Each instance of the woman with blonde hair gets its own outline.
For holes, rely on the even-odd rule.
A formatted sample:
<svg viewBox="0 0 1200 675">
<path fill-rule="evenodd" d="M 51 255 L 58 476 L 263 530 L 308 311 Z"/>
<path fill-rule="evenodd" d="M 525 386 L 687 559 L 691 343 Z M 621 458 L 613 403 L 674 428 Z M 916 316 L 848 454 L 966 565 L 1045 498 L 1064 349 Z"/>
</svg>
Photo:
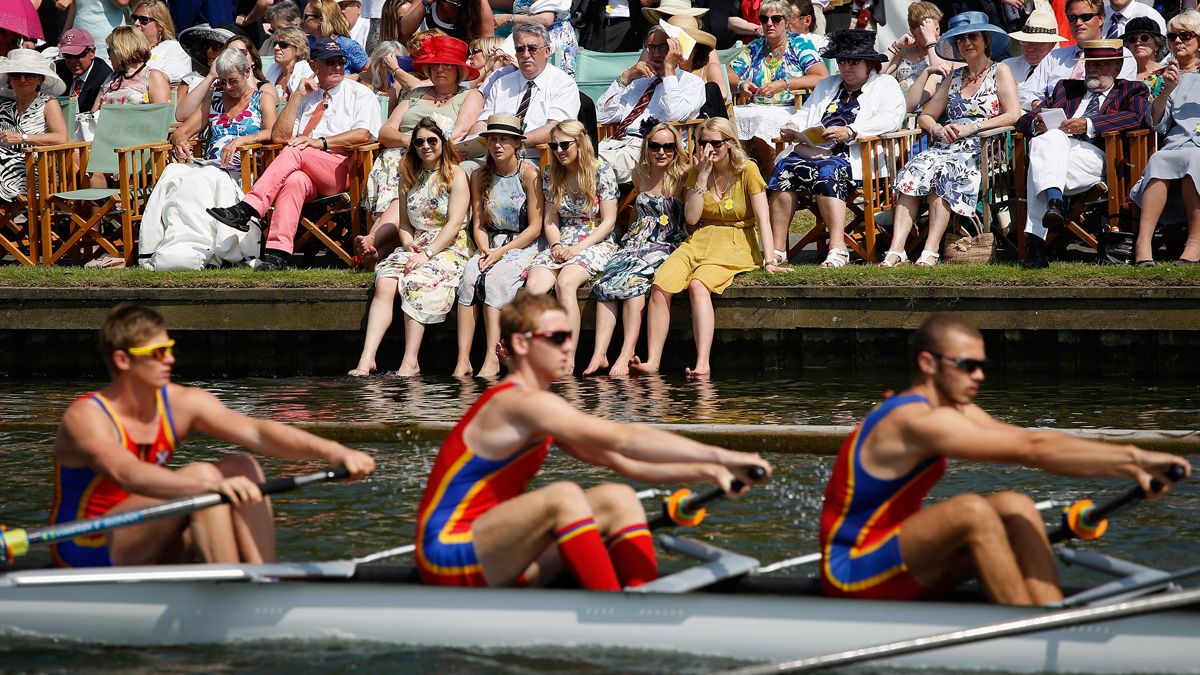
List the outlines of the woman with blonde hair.
<svg viewBox="0 0 1200 675">
<path fill-rule="evenodd" d="M 113 70 L 101 88 L 101 95 L 97 98 L 93 108 L 93 112 L 108 104 L 167 103 L 171 97 L 169 80 L 163 72 L 148 67 L 151 51 L 149 43 L 141 31 L 132 26 L 125 25 L 116 27 L 106 40 Z"/>
<path fill-rule="evenodd" d="M 399 230 L 400 246 L 375 268 L 375 291 L 369 312 L 364 346 L 356 367 L 349 372 L 349 376 L 365 376 L 376 370 L 376 352 L 391 322 L 395 295 L 400 294 L 404 315 L 404 356 L 396 376 L 411 376 L 420 374 L 418 356 L 426 325 L 442 322 L 453 307 L 468 255 L 468 242 L 463 226 L 470 202 L 470 189 L 465 172 L 458 166 L 459 158 L 450 140 L 452 136 L 452 121 L 437 113 L 421 120 L 414 128 L 400 173 L 400 191 L 381 218 Z"/>
<path fill-rule="evenodd" d="M 494 36 L 484 36 L 470 41 L 468 63 L 479 70 L 480 74 L 478 78 L 471 80 L 467 85 L 472 88 L 483 88 L 492 76 L 510 66 L 514 65 L 512 59 L 500 49 L 504 39 Z"/>
<path fill-rule="evenodd" d="M 264 75 L 268 83 L 274 85 L 279 100 L 286 102 L 290 97 L 291 93 L 298 88 L 302 80 L 314 76 L 308 61 L 310 53 L 307 38 L 300 29 L 292 27 L 281 27 L 272 32 L 274 62 L 268 69 Z"/>
<path fill-rule="evenodd" d="M 148 63 L 149 67 L 160 70 L 166 74 L 171 83 L 179 83 L 191 70 L 191 58 L 176 39 L 174 27 L 169 9 L 163 0 L 139 0 L 133 4 L 129 18 L 129 24 L 139 29 L 147 39 L 151 49 L 151 55 Z"/>
<path fill-rule="evenodd" d="M 592 359 L 582 375 L 591 375 L 609 366 L 607 351 L 617 323 L 617 305 L 622 302 L 623 341 L 621 350 L 608 374 L 613 377 L 627 376 L 635 352 L 646 302 L 656 271 L 687 236 L 683 226 L 683 205 L 679 198 L 690 162 L 686 155 L 679 132 L 669 124 L 658 123 L 644 136 L 638 165 L 631 178 L 637 194 L 635 205 L 636 214 L 620 243 L 619 248 L 592 289 L 597 301 L 596 334 Z"/>
<path fill-rule="evenodd" d="M 550 247 L 533 259 L 527 280 L 527 290 L 540 295 L 553 289 L 567 313 L 574 336 L 579 337 L 580 313 L 577 296 L 579 287 L 604 270 L 616 249 L 612 236 L 617 213 L 618 184 L 614 170 L 598 161 L 586 127 L 576 120 L 565 120 L 554 125 L 549 146 L 553 154 L 549 170 L 543 181 L 545 200 L 543 236 Z M 573 370 L 574 356 L 573 351 L 569 356 Z"/>
<path fill-rule="evenodd" d="M 670 319 L 670 302 L 674 295 L 686 289 L 691 301 L 694 338 L 697 352 L 694 366 L 685 370 L 688 377 L 709 375 L 711 369 L 710 355 L 714 329 L 714 320 L 711 294 L 722 294 L 737 274 L 761 267 L 771 273 L 781 270 L 771 263 L 772 233 L 765 184 L 756 164 L 748 160 L 738 141 L 733 125 L 723 117 L 706 120 L 699 132 L 700 157 L 697 164 L 688 171 L 684 180 L 684 218 L 692 234 L 659 268 L 654 279 L 648 313 L 648 359 L 643 362 L 635 356 L 630 364 L 631 373 L 653 373 L 659 370 Z"/>
<path fill-rule="evenodd" d="M 316 39 L 334 39 L 341 48 L 346 58 L 346 72 L 356 74 L 363 70 L 367 65 L 369 60 L 364 48 L 350 37 L 349 27 L 336 0 L 311 0 L 303 7 L 302 27 L 306 33 Z"/>
<path fill-rule="evenodd" d="M 937 54 L 935 48 L 941 36 L 940 22 L 943 17 L 943 11 L 933 2 L 921 1 L 908 6 L 906 19 L 910 30 L 889 46 L 886 53 L 889 59 L 879 72 L 892 75 L 899 83 L 907 97 L 908 109 L 912 111 L 924 105 L 932 96 L 945 73 L 949 71 L 949 63 Z"/>
</svg>

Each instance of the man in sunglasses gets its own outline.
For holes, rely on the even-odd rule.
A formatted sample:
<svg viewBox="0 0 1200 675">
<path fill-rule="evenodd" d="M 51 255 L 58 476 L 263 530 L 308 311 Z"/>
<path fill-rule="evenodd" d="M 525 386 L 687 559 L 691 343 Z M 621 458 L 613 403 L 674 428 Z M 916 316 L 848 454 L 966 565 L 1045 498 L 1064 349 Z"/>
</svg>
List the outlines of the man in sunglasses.
<svg viewBox="0 0 1200 675">
<path fill-rule="evenodd" d="M 619 183 L 628 183 L 640 157 L 642 126 L 652 120 L 660 122 L 680 122 L 696 119 L 705 102 L 704 82 L 697 76 L 678 67 L 682 59 L 680 43 L 671 37 L 659 26 L 654 26 L 649 31 L 639 60 L 617 78 L 597 101 L 597 121 L 601 124 L 616 124 L 615 130 L 599 144 L 599 157 L 613 168 Z"/>
<path fill-rule="evenodd" d="M 820 530 L 822 584 L 827 596 L 906 600 L 932 598 L 976 575 L 991 602 L 1016 605 L 1046 604 L 1062 599 L 1054 556 L 1041 515 L 1027 496 L 1007 491 L 991 495 L 961 494 L 924 509 L 921 502 L 943 474 L 948 459 L 1021 465 L 1073 477 L 1131 477 L 1154 499 L 1170 489 L 1169 468 L 1179 464 L 1190 475 L 1187 459 L 1135 447 L 1087 440 L 1050 430 L 1029 430 L 997 421 L 973 403 L 985 376 L 987 361 L 983 337 L 975 327 L 955 315 L 939 314 L 926 319 L 915 334 L 912 387 L 883 401 L 849 436 L 838 455 L 825 493 Z M 1150 493 L 1152 478 L 1166 486 L 1160 493 Z"/>
<path fill-rule="evenodd" d="M 324 37 L 311 48 L 309 62 L 316 76 L 302 80 L 276 119 L 272 132 L 272 142 L 288 144 L 271 163 L 243 199 L 233 206 L 209 208 L 207 212 L 220 222 L 246 232 L 252 219 L 261 218 L 274 207 L 264 254 L 255 269 L 265 271 L 286 269 L 289 265 L 303 204 L 318 196 L 328 196 L 347 190 L 349 158 L 354 147 L 376 139 L 381 123 L 381 114 L 377 97 L 369 87 L 345 77 L 346 56 L 338 42 Z"/>
<path fill-rule="evenodd" d="M 60 523 L 145 508 L 171 499 L 219 492 L 229 497 L 231 504 L 205 509 L 185 517 L 142 524 L 62 542 L 51 548 L 55 564 L 64 567 L 82 567 L 193 562 L 197 554 L 209 563 L 261 563 L 275 560 L 275 540 L 270 505 L 257 486 L 265 476 L 250 454 L 229 454 L 215 463 L 197 462 L 175 469 L 167 467 L 178 445 L 194 430 L 275 457 L 292 460 L 310 460 L 346 468 L 355 479 L 372 473 L 376 464 L 371 456 L 277 422 L 253 419 L 235 412 L 204 390 L 171 383 L 174 340 L 170 339 L 163 316 L 151 309 L 126 303 L 115 308 L 102 324 L 98 346 L 113 381 L 102 390 L 77 398 L 66 411 L 54 444 L 55 493 L 51 523 Z"/>
<path fill-rule="evenodd" d="M 586 490 L 569 481 L 554 482 L 534 490 L 525 489 L 544 463 L 552 444 L 583 462 L 609 468 L 638 482 L 714 482 L 730 492 L 735 478 L 750 486 L 749 469 L 760 466 L 769 476 L 770 465 L 758 456 L 703 444 L 642 424 L 618 423 L 587 415 L 547 390 L 554 381 L 571 372 L 569 356 L 574 350 L 571 324 L 556 298 L 521 291 L 501 312 L 501 339 L 509 374 L 501 383 L 485 392 L 460 420 L 440 449 L 417 512 L 416 561 L 423 582 L 434 585 L 465 586 L 545 585 L 565 568 L 585 590 L 615 591 L 656 579 L 657 563 L 643 507 L 630 486 L 608 483 Z"/>
<path fill-rule="evenodd" d="M 74 28 L 64 32 L 59 41 L 59 50 L 63 58 L 55 63 L 56 74 L 67 84 L 66 95 L 77 97 L 79 111 L 91 111 L 102 85 L 113 71 L 106 61 L 96 58 L 95 42 L 91 34 L 81 28 Z M 74 120 L 67 120 L 68 127 L 73 126 Z"/>
<path fill-rule="evenodd" d="M 1084 80 L 1083 43 L 1103 38 L 1101 29 L 1105 21 L 1105 0 L 1070 0 L 1066 6 L 1066 16 L 1072 36 L 1077 44 L 1053 49 L 1018 88 L 1019 97 L 1023 109 L 1032 110 L 1051 97 L 1059 80 Z M 1136 80 L 1136 64 L 1129 49 L 1124 49 L 1124 61 L 1118 77 L 1125 80 Z"/>
</svg>

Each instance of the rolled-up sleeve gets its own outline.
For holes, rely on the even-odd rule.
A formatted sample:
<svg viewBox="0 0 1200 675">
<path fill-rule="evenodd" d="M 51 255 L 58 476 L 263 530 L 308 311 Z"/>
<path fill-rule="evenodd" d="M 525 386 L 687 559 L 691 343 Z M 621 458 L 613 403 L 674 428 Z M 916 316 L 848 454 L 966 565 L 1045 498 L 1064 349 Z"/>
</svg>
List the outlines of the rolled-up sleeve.
<svg viewBox="0 0 1200 675">
<path fill-rule="evenodd" d="M 686 121 L 694 119 L 698 114 L 705 101 L 704 82 L 697 77 L 687 75 L 681 76 L 672 75 L 663 78 L 662 84 L 663 94 L 661 102 L 666 111 L 670 121 Z"/>
</svg>

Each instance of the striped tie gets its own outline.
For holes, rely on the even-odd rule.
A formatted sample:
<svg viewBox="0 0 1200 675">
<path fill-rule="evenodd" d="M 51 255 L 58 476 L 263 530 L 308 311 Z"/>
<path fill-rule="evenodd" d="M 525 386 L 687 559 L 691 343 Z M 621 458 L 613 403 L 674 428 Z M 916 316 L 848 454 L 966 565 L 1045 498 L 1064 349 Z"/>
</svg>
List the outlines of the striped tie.
<svg viewBox="0 0 1200 675">
<path fill-rule="evenodd" d="M 1112 15 L 1110 24 L 1106 35 L 1106 39 L 1117 39 L 1120 35 L 1120 25 L 1124 18 L 1120 12 L 1117 12 Z"/>
<path fill-rule="evenodd" d="M 524 129 L 524 120 L 530 106 L 534 83 L 533 81 L 527 81 L 526 87 L 518 107 L 516 115 L 522 122 L 522 126 Z"/>
<path fill-rule="evenodd" d="M 83 86 L 83 80 L 80 78 L 75 78 L 73 85 L 72 96 L 80 96 Z"/>
<path fill-rule="evenodd" d="M 629 127 L 645 112 L 657 87 L 662 83 L 663 77 L 656 77 L 648 86 L 637 102 L 632 110 L 617 127 L 612 134 L 613 138 L 619 140 L 625 136 Z"/>
<path fill-rule="evenodd" d="M 1100 111 L 1100 107 L 1101 99 L 1099 94 L 1092 93 L 1091 98 L 1085 110 L 1084 115 L 1085 118 L 1091 118 L 1097 116 Z"/>
</svg>

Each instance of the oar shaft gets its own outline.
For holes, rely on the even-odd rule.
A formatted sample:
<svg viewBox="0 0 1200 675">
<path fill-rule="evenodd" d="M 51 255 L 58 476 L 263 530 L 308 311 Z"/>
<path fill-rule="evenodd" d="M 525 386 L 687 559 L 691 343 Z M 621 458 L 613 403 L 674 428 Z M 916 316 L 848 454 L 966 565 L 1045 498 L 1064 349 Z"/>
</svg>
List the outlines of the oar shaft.
<svg viewBox="0 0 1200 675">
<path fill-rule="evenodd" d="M 1137 486 L 1114 498 L 1093 508 L 1085 513 L 1085 517 L 1089 524 L 1095 524 L 1121 512 L 1139 502 L 1146 497 L 1146 493 L 1141 487 Z M 1061 542 L 1076 536 L 1065 522 L 1048 535 L 1051 543 Z M 1178 465 L 1172 465 L 1166 472 L 1168 478 L 1174 482 L 1181 480 L 1185 477 L 1184 469 Z M 1158 492 L 1164 487 L 1159 480 L 1151 480 L 1151 491 Z"/>
</svg>

